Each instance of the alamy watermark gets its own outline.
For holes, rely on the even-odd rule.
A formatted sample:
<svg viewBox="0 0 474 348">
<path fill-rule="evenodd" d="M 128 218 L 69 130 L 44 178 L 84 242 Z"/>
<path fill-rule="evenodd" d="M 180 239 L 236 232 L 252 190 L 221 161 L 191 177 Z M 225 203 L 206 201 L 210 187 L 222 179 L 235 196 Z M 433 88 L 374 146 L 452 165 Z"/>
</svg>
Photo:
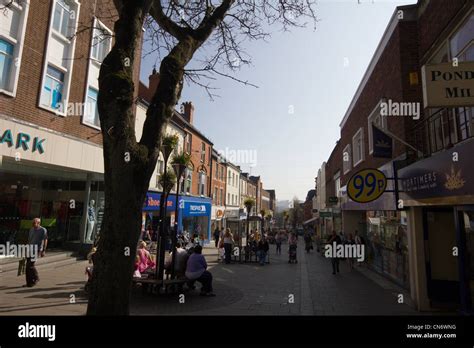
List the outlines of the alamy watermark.
<svg viewBox="0 0 474 348">
<path fill-rule="evenodd" d="M 11 244 L 9 241 L 5 244 L 0 244 L 0 256 L 8 257 L 29 258 L 36 258 L 39 254 L 39 249 L 38 245 L 20 244 L 21 245 L 15 244 Z"/>
<path fill-rule="evenodd" d="M 390 99 L 386 102 L 382 102 L 380 105 L 380 116 L 406 116 L 411 117 L 415 120 L 420 119 L 420 111 L 421 107 L 419 102 L 395 102 Z"/>
<path fill-rule="evenodd" d="M 357 261 L 362 262 L 365 260 L 365 246 L 362 244 L 337 244 L 335 241 L 331 244 L 325 244 L 325 258 L 347 258 L 351 259 L 352 258 L 357 259 Z"/>
<path fill-rule="evenodd" d="M 246 164 L 252 166 L 257 166 L 257 151 L 248 149 L 230 149 L 227 147 L 223 150 L 217 150 L 219 156 L 223 159 L 219 161 L 227 161 L 231 162 L 235 164 Z"/>
</svg>

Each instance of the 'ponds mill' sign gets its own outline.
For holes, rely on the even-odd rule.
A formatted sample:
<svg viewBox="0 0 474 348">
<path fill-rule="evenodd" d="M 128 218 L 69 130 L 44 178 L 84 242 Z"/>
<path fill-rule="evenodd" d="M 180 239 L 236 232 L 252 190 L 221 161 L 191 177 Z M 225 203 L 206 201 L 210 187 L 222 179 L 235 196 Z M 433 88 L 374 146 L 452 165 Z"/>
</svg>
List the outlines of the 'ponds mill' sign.
<svg viewBox="0 0 474 348">
<path fill-rule="evenodd" d="M 10 129 L 3 130 L 5 131 L 0 130 L 0 145 L 6 145 L 9 147 L 15 146 L 16 149 L 22 149 L 23 151 L 27 151 L 31 150 L 33 153 L 37 152 L 40 154 L 44 154 L 44 147 L 43 143 L 47 140 L 36 137 L 32 138 L 29 134 L 21 132 L 15 135 Z"/>
<path fill-rule="evenodd" d="M 445 63 L 430 65 L 426 65 L 422 67 L 423 90 L 424 104 L 425 108 L 430 107 L 470 106 L 474 106 L 474 62 L 454 62 L 450 63 Z"/>
</svg>

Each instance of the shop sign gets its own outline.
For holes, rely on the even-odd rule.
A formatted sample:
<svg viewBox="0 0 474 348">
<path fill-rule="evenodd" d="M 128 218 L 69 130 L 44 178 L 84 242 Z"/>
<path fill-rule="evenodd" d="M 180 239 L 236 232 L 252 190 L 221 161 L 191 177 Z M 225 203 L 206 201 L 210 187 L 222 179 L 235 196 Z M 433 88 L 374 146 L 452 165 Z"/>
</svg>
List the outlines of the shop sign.
<svg viewBox="0 0 474 348">
<path fill-rule="evenodd" d="M 385 191 L 387 184 L 387 180 L 384 173 L 377 169 L 363 169 L 352 176 L 347 185 L 347 193 L 350 199 L 351 199 L 355 202 L 362 203 L 367 203 L 375 200 L 381 196 Z"/>
<path fill-rule="evenodd" d="M 161 194 L 159 193 L 148 192 L 145 200 L 143 210 L 146 211 L 152 211 L 159 210 L 160 206 L 160 204 Z M 173 197 L 168 197 L 167 204 L 167 211 L 174 210 L 175 205 L 174 204 L 174 199 L 171 198 Z"/>
<path fill-rule="evenodd" d="M 30 144 L 31 146 L 31 152 L 35 153 L 36 151 L 40 154 L 44 154 L 44 149 L 43 144 L 47 139 L 41 139 L 38 137 L 34 137 L 32 141 L 30 134 L 19 132 L 15 137 L 10 129 L 6 129 L 3 133 L 0 130 L 0 144 L 5 144 L 9 147 L 15 146 L 15 150 L 20 148 L 24 151 L 30 150 Z"/>
<path fill-rule="evenodd" d="M 198 202 L 186 202 L 185 200 L 184 205 L 184 210 L 183 212 L 184 216 L 210 216 L 211 214 L 211 205 L 210 203 Z"/>
<path fill-rule="evenodd" d="M 424 102 L 424 107 L 442 107 L 465 106 L 474 106 L 474 62 L 458 62 L 455 64 L 449 62 L 440 64 L 426 65 L 422 67 L 423 92 Z"/>
<path fill-rule="evenodd" d="M 415 163 L 398 171 L 404 193 L 410 197 L 416 199 L 439 197 L 469 195 L 474 195 L 474 179 L 472 173 L 474 173 L 474 161 L 470 160 L 474 151 L 474 140 L 469 142 L 459 145 L 449 151 L 446 151 Z"/>
</svg>

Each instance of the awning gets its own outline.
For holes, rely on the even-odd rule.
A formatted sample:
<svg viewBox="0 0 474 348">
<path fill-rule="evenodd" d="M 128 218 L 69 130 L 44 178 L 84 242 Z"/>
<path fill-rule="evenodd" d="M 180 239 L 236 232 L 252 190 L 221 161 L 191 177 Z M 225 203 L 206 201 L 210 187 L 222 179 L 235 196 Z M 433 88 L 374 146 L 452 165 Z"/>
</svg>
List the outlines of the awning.
<svg viewBox="0 0 474 348">
<path fill-rule="evenodd" d="M 310 224 L 308 223 L 315 222 L 318 218 L 316 217 L 314 217 L 310 219 L 304 222 L 303 221 L 303 225 Z"/>
</svg>

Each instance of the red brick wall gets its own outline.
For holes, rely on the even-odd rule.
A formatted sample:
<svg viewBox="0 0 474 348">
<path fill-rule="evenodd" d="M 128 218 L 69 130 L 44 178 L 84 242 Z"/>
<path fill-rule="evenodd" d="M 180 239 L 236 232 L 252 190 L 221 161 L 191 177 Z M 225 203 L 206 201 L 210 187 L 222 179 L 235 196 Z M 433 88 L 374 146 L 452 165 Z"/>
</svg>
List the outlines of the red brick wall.
<svg viewBox="0 0 474 348">
<path fill-rule="evenodd" d="M 378 168 L 390 160 L 379 158 L 375 158 L 369 155 L 368 118 L 382 96 L 395 102 L 421 101 L 421 77 L 418 65 L 418 56 L 417 27 L 416 22 L 403 21 L 398 24 L 389 40 L 363 90 L 342 129 L 340 142 L 333 153 L 327 164 L 327 175 L 328 187 L 332 193 L 326 196 L 335 195 L 333 177 L 337 171 L 341 169 L 341 186 L 345 185 L 352 175 L 358 170 L 369 167 Z M 354 168 L 351 163 L 352 169 L 345 175 L 342 169 L 343 157 L 342 152 L 346 145 L 350 143 L 353 154 L 352 138 L 361 126 L 364 130 L 364 142 L 365 160 Z M 411 127 L 412 117 L 386 117 L 389 131 L 404 140 L 407 127 Z M 406 152 L 406 146 L 394 139 L 393 154 L 394 158 Z M 410 86 L 409 72 L 419 72 L 419 86 Z"/>
<path fill-rule="evenodd" d="M 216 200 L 213 200 L 213 204 L 216 205 L 225 205 L 226 189 L 226 170 L 225 166 L 218 161 L 214 158 L 213 157 L 212 168 L 212 185 L 211 197 L 213 197 L 214 191 L 217 186 L 218 191 L 217 193 Z M 219 177 L 216 176 L 216 167 L 219 167 Z M 220 199 L 220 191 L 222 188 L 223 192 L 222 201 Z M 221 177 L 221 172 L 223 172 L 223 180 L 221 180 L 220 175 Z"/>
<path fill-rule="evenodd" d="M 21 65 L 20 70 L 17 93 L 15 99 L 0 93 L 0 109 L 3 114 L 63 133 L 96 143 L 101 145 L 102 139 L 100 131 L 81 124 L 82 116 L 73 116 L 63 117 L 37 107 L 41 88 L 41 80 L 43 69 L 52 2 L 32 0 L 30 4 Z M 75 47 L 73 74 L 71 81 L 69 102 L 76 103 L 83 103 L 85 98 L 88 61 L 92 33 L 91 32 L 93 14 L 92 9 L 93 1 L 81 1 L 81 3 Z M 97 16 L 109 29 L 113 30 L 117 14 L 112 0 L 97 0 Z M 135 60 L 135 74 L 138 87 L 141 50 L 141 40 Z M 136 95 L 138 95 L 138 88 L 136 89 Z"/>
<path fill-rule="evenodd" d="M 211 173 L 210 168 L 211 160 L 209 156 L 210 151 L 209 150 L 210 143 L 206 140 L 199 136 L 199 134 L 192 132 L 191 151 L 191 161 L 193 164 L 194 168 L 192 180 L 191 194 L 198 196 L 199 194 L 199 173 L 202 169 L 206 173 L 207 177 L 206 191 L 204 196 L 209 196 L 210 177 Z M 202 142 L 206 143 L 205 161 L 201 163 L 201 158 Z"/>
<path fill-rule="evenodd" d="M 459 12 L 470 0 L 449 0 L 445 1 L 435 0 L 430 0 L 419 19 L 419 30 L 420 42 L 419 49 L 421 60 L 425 54 L 436 41 L 443 31 L 448 27 L 450 22 L 454 19 Z"/>
</svg>

